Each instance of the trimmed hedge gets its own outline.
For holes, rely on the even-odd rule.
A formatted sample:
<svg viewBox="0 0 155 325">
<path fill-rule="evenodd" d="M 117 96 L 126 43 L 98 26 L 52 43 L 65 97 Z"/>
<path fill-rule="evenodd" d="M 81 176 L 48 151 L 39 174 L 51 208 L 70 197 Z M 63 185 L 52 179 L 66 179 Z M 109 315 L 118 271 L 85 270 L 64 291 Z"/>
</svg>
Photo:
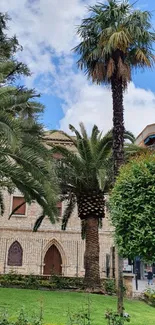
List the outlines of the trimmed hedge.
<svg viewBox="0 0 155 325">
<path fill-rule="evenodd" d="M 83 278 L 79 277 L 67 277 L 52 275 L 54 276 L 46 276 L 32 275 L 34 274 L 28 275 L 24 275 L 18 274 L 11 272 L 11 273 L 0 275 L 0 285 L 3 287 L 15 287 L 31 289 L 55 290 L 82 290 L 84 289 Z M 102 279 L 102 293 L 112 295 L 116 293 L 115 282 L 115 280 L 111 279 Z"/>
</svg>

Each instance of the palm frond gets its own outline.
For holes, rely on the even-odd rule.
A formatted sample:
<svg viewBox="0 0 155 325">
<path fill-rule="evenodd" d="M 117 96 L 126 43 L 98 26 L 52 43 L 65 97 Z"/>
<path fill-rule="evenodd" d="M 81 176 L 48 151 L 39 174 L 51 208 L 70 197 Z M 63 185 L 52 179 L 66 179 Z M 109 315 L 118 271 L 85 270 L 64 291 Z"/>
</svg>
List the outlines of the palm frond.
<svg viewBox="0 0 155 325">
<path fill-rule="evenodd" d="M 86 220 L 81 220 L 81 238 L 84 240 L 86 237 Z"/>
<path fill-rule="evenodd" d="M 0 189 L 0 215 L 2 216 L 4 213 L 5 206 L 4 205 L 4 199 L 2 191 Z"/>
<path fill-rule="evenodd" d="M 126 88 L 127 84 L 131 79 L 131 70 L 135 68 L 142 68 L 146 67 L 150 68 L 154 65 L 155 59 L 153 52 L 153 44 L 155 40 L 155 33 L 151 25 L 151 13 L 148 11 L 134 10 L 134 4 L 130 5 L 128 1 L 119 2 L 112 0 L 105 4 L 100 3 L 88 8 L 90 14 L 88 18 L 84 18 L 80 26 L 78 26 L 77 33 L 80 39 L 79 44 L 73 49 L 79 57 L 77 63 L 79 68 L 83 70 L 92 81 L 98 84 L 103 83 L 111 83 L 111 79 L 116 72 L 118 77 L 123 79 L 124 88 Z"/>
<path fill-rule="evenodd" d="M 45 217 L 44 215 L 41 215 L 36 221 L 33 228 L 33 232 L 37 232 L 37 231 L 41 225 Z"/>
<path fill-rule="evenodd" d="M 0 111 L 0 133 L 1 137 L 4 136 L 7 140 L 8 144 L 15 148 L 15 147 L 17 143 L 17 136 L 20 136 L 20 129 L 18 123 L 14 120 L 12 120 L 11 116 L 8 114 L 4 112 Z"/>
<path fill-rule="evenodd" d="M 65 230 L 67 226 L 69 219 L 71 216 L 72 212 L 73 212 L 76 205 L 76 199 L 74 194 L 73 196 L 72 192 L 68 197 L 68 199 L 69 200 L 65 201 L 66 206 L 62 217 L 62 230 Z"/>
</svg>

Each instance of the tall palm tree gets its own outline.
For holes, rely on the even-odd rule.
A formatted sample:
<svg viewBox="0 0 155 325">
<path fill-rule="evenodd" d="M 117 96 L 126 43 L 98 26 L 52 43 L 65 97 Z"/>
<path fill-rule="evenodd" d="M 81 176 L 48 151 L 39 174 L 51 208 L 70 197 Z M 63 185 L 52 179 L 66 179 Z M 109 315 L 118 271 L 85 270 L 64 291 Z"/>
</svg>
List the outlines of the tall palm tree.
<svg viewBox="0 0 155 325">
<path fill-rule="evenodd" d="M 108 4 L 98 4 L 89 8 L 90 13 L 90 17 L 83 20 L 81 25 L 78 29 L 78 34 L 81 39 L 80 44 L 73 49 L 80 57 L 78 61 L 79 67 L 84 70 L 90 79 L 99 84 L 111 84 L 113 103 L 113 134 L 114 140 L 113 147 L 115 175 L 117 175 L 119 167 L 124 162 L 123 145 L 124 121 L 123 110 L 123 97 L 124 91 L 131 80 L 131 74 L 133 69 L 138 68 L 151 68 L 155 60 L 153 53 L 152 43 L 155 41 L 155 33 L 151 29 L 151 13 L 147 11 L 133 10 L 133 6 L 127 1 L 107 0 Z"/>
<path fill-rule="evenodd" d="M 98 287 L 100 284 L 99 259 L 99 238 L 98 227 L 101 225 L 104 214 L 105 203 L 104 196 L 106 188 L 109 184 L 106 171 L 107 167 L 107 159 L 109 159 L 111 155 L 112 143 L 112 131 L 109 132 L 103 137 L 96 126 L 94 126 L 90 137 L 89 137 L 83 124 L 81 122 L 80 127 L 80 132 L 71 125 L 70 128 L 75 134 L 75 138 L 69 136 L 65 134 L 73 143 L 76 150 L 72 151 L 59 145 L 55 145 L 52 149 L 52 154 L 58 153 L 62 157 L 58 162 L 56 159 L 56 171 L 58 178 L 61 191 L 61 196 L 62 200 L 65 200 L 66 206 L 62 219 L 62 229 L 65 230 L 69 219 L 76 204 L 78 208 L 78 216 L 81 220 L 81 224 L 82 236 L 85 236 L 86 243 L 85 256 L 85 285 L 90 288 Z M 126 132 L 125 137 L 134 141 L 132 133 Z"/>
<path fill-rule="evenodd" d="M 155 40 L 155 34 L 151 29 L 151 13 L 148 11 L 134 10 L 132 5 L 127 1 L 108 0 L 106 4 L 98 4 L 89 8 L 90 12 L 90 17 L 83 20 L 81 25 L 78 29 L 78 33 L 81 39 L 80 43 L 74 50 L 80 57 L 78 63 L 79 67 L 85 70 L 85 72 L 92 81 L 101 84 L 110 84 L 112 89 L 113 109 L 113 146 L 114 168 L 114 175 L 117 176 L 120 167 L 124 162 L 123 138 L 124 130 L 124 112 L 123 101 L 124 91 L 131 80 L 131 74 L 133 69 L 140 68 L 151 68 L 155 61 L 155 57 L 153 54 L 152 44 Z M 123 312 L 123 292 L 122 285 L 123 281 L 122 274 L 122 259 L 119 260 L 118 289 L 119 300 L 118 303 L 118 309 L 121 315 Z"/>
</svg>

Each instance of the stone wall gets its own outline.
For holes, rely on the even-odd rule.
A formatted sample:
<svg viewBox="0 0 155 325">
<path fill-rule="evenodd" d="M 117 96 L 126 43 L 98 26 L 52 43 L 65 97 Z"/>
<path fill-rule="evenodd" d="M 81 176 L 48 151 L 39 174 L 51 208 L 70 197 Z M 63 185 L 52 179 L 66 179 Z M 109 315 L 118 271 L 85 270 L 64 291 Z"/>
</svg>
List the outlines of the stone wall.
<svg viewBox="0 0 155 325">
<path fill-rule="evenodd" d="M 0 273 L 7 273 L 12 270 L 22 274 L 43 274 L 44 258 L 49 247 L 54 244 L 60 252 L 62 260 L 62 274 L 66 276 L 84 276 L 84 242 L 81 238 L 80 225 L 80 221 L 77 216 L 77 211 L 76 208 L 70 220 L 66 231 L 61 231 L 61 217 L 59 222 L 53 225 L 47 217 L 36 234 L 32 232 L 33 226 L 35 221 L 41 212 L 40 207 L 35 203 L 26 206 L 26 216 L 12 216 L 10 220 L 7 220 L 12 208 L 12 196 L 6 192 L 4 193 L 5 209 L 5 213 L 0 219 Z M 110 225 L 108 218 L 108 214 L 105 215 L 107 216 L 103 221 L 103 227 L 100 231 L 100 267 L 101 277 L 105 277 L 106 273 L 106 254 L 110 254 L 110 250 L 113 245 L 112 228 Z M 23 261 L 22 266 L 15 267 L 7 265 L 8 254 L 8 250 L 10 246 L 14 241 L 18 241 L 21 245 L 23 250 Z M 20 194 L 17 189 L 13 195 L 19 196 Z M 61 209 L 64 210 L 64 204 Z"/>
<path fill-rule="evenodd" d="M 81 240 L 81 223 L 77 216 L 77 210 L 76 208 L 68 224 L 66 231 L 61 231 L 61 219 L 55 224 L 51 224 L 48 218 L 44 219 L 43 223 L 37 233 L 32 232 L 33 227 L 36 220 L 41 214 L 41 210 L 38 204 L 34 203 L 30 205 L 26 204 L 26 212 L 24 216 L 12 216 L 10 220 L 8 220 L 9 215 L 12 211 L 12 207 L 13 195 L 9 195 L 7 191 L 4 193 L 5 211 L 4 215 L 0 217 L 0 273 L 7 273 L 12 270 L 24 274 L 43 274 L 44 260 L 45 254 L 52 244 L 55 245 L 60 253 L 62 261 L 62 273 L 66 276 L 80 276 L 84 275 L 84 241 Z M 103 221 L 103 228 L 99 231 L 100 235 L 100 267 L 101 277 L 105 277 L 106 273 L 106 254 L 110 254 L 113 243 L 113 229 L 109 222 L 107 210 L 106 212 L 106 217 Z M 7 265 L 9 247 L 14 241 L 18 241 L 23 249 L 23 257 L 22 266 L 15 267 Z M 44 144 L 47 146 L 52 143 L 63 145 L 74 152 L 75 148 L 72 141 L 67 138 L 61 131 L 53 134 L 47 132 L 45 133 Z M 16 190 L 13 196 L 20 196 L 20 192 Z M 65 207 L 64 203 L 62 206 L 62 214 Z"/>
</svg>

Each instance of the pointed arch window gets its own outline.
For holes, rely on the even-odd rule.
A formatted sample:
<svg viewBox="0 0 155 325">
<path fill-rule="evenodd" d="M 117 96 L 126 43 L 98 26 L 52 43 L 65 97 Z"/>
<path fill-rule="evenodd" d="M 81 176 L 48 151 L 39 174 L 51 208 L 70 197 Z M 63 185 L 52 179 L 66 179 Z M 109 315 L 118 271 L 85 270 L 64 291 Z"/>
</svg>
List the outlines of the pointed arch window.
<svg viewBox="0 0 155 325">
<path fill-rule="evenodd" d="M 19 242 L 18 241 L 14 241 L 16 242 L 13 242 L 9 249 L 8 254 L 8 259 L 7 264 L 10 266 L 22 266 L 23 254 L 23 250 Z"/>
</svg>

